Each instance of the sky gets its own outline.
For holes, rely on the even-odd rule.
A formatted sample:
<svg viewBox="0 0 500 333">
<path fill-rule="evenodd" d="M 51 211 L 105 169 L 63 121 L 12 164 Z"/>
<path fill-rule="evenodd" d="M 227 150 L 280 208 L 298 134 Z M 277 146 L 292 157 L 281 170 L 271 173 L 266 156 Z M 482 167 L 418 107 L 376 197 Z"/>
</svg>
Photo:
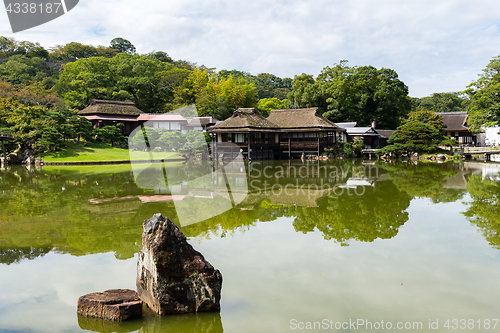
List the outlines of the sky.
<svg viewBox="0 0 500 333">
<path fill-rule="evenodd" d="M 409 96 L 424 97 L 433 93 L 462 91 L 473 82 L 492 59 L 500 54 L 500 2 L 496 0 L 341 0 L 242 0 L 238 1 L 218 0 L 205 1 L 199 0 L 174 1 L 170 0 L 81 0 L 75 8 L 55 20 L 22 32 L 12 33 L 6 11 L 0 10 L 0 35 L 39 43 L 47 48 L 72 42 L 107 46 L 114 37 L 128 39 L 136 48 L 138 53 L 165 51 L 175 60 L 182 59 L 219 70 L 237 69 L 256 75 L 260 73 L 271 73 L 283 78 L 307 73 L 316 77 L 325 66 L 332 66 L 346 59 L 350 66 L 370 66 L 394 69 L 409 88 Z"/>
</svg>

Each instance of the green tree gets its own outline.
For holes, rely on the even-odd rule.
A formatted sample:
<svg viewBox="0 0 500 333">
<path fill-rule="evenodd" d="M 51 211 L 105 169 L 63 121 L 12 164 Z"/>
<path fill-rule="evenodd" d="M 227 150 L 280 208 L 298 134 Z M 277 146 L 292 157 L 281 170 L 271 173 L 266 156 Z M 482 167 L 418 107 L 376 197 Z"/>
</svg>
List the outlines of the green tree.
<svg viewBox="0 0 500 333">
<path fill-rule="evenodd" d="M 131 101 L 135 103 L 138 108 L 145 112 L 156 112 L 163 111 L 165 106 L 172 97 L 172 92 L 160 84 L 165 77 L 169 70 L 173 69 L 173 65 L 143 56 L 121 53 L 112 58 L 98 57 L 82 59 L 66 65 L 58 80 L 57 89 L 66 102 L 73 108 L 82 109 L 88 105 L 92 99 L 101 99 Z"/>
<path fill-rule="evenodd" d="M 458 141 L 454 138 L 445 138 L 441 143 L 441 145 L 448 147 L 450 151 L 452 151 L 454 146 L 458 145 Z"/>
<path fill-rule="evenodd" d="M 35 43 L 27 41 L 23 41 L 19 42 L 12 38 L 8 38 L 0 35 L 0 58 L 7 58 L 14 55 L 24 55 L 30 58 L 35 57 L 47 59 L 49 54 L 47 50 L 42 47 L 39 43 Z"/>
<path fill-rule="evenodd" d="M 484 70 L 479 79 L 469 85 L 467 90 L 463 91 L 468 95 L 470 101 L 467 109 L 469 117 L 467 121 L 470 126 L 470 130 L 475 131 L 479 131 L 483 127 L 490 127 L 499 124 L 500 116 L 500 56 L 493 58 Z"/>
<path fill-rule="evenodd" d="M 355 137 L 352 144 L 352 149 L 356 155 L 357 156 L 362 156 L 362 150 L 364 146 L 364 142 L 362 137 Z"/>
<path fill-rule="evenodd" d="M 112 144 L 113 147 L 116 143 L 126 142 L 126 137 L 121 133 L 121 129 L 119 127 L 111 125 L 109 125 L 98 129 L 97 132 L 97 138 L 103 141 L 104 142 L 108 142 Z"/>
<path fill-rule="evenodd" d="M 124 52 L 130 54 L 134 54 L 136 53 L 136 49 L 134 45 L 129 41 L 125 39 L 121 38 L 114 38 L 110 43 L 110 47 L 114 49 L 116 49 L 120 52 Z"/>
<path fill-rule="evenodd" d="M 417 121 L 428 124 L 436 128 L 443 136 L 445 132 L 445 126 L 443 122 L 443 116 L 439 115 L 432 111 L 415 110 L 415 111 L 410 112 L 406 118 L 402 119 L 402 125 L 412 121 Z"/>
<path fill-rule="evenodd" d="M 388 140 L 389 145 L 376 152 L 377 155 L 382 155 L 388 153 L 394 153 L 398 155 L 418 153 L 431 153 L 437 150 L 443 138 L 442 134 L 434 126 L 418 121 L 410 121 L 398 127 L 392 136 Z"/>
<path fill-rule="evenodd" d="M 293 80 L 292 84 L 293 88 L 292 90 L 288 95 L 288 99 L 294 103 L 301 107 L 320 107 L 324 113 L 326 109 L 326 98 L 322 95 L 320 86 L 319 82 L 315 81 L 314 76 L 307 74 L 303 73 L 300 75 L 296 75 Z"/>
<path fill-rule="evenodd" d="M 52 87 L 56 82 L 58 73 L 47 66 L 47 65 L 44 59 L 36 57 L 31 58 L 25 55 L 13 55 L 0 64 L 0 75 L 7 81 L 15 85 L 28 85 L 34 82 L 42 82 L 46 88 Z"/>
<path fill-rule="evenodd" d="M 256 76 L 250 76 L 249 80 L 255 84 L 257 91 L 259 99 L 268 98 L 272 98 L 283 99 L 287 98 L 288 93 L 290 93 L 292 88 L 292 79 L 288 78 L 283 79 L 275 75 L 268 73 L 261 73 Z"/>
<path fill-rule="evenodd" d="M 62 137 L 60 132 L 54 127 L 55 123 L 47 123 L 43 128 L 42 133 L 40 137 L 33 146 L 35 148 L 41 151 L 50 151 L 54 150 L 56 146 L 60 145 L 62 142 Z"/>
<path fill-rule="evenodd" d="M 303 74 L 294 78 L 292 92 L 288 98 L 297 102 L 300 107 L 310 107 L 315 106 L 319 107 L 325 117 L 334 122 L 356 121 L 362 126 L 368 126 L 372 118 L 376 118 L 379 128 L 397 128 L 400 118 L 405 116 L 411 109 L 411 100 L 408 96 L 408 88 L 398 77 L 397 73 L 393 70 L 384 68 L 378 69 L 371 66 L 349 67 L 346 61 L 342 61 L 333 67 L 325 67 L 315 81 L 311 75 Z"/>
<path fill-rule="evenodd" d="M 173 150 L 177 151 L 183 147 L 187 141 L 185 135 L 181 134 L 179 131 L 170 131 L 163 133 L 158 140 L 158 145 L 164 149 L 166 151 L 171 151 Z"/>
<path fill-rule="evenodd" d="M 452 93 L 435 93 L 430 96 L 421 98 L 416 98 L 414 99 L 416 110 L 428 110 L 436 112 L 444 112 L 461 111 L 465 111 L 467 107 L 467 99 L 461 93 L 456 92 Z"/>
<path fill-rule="evenodd" d="M 200 116 L 210 116 L 222 120 L 228 118 L 237 108 L 244 107 L 256 107 L 257 95 L 255 85 L 242 77 L 235 79 L 230 74 L 227 78 L 221 77 L 216 73 L 211 72 L 207 69 L 202 70 L 198 69 L 192 72 L 182 85 L 175 89 L 175 108 L 195 104 Z"/>
<path fill-rule="evenodd" d="M 87 45 L 76 42 L 72 42 L 65 45 L 58 45 L 50 49 L 49 56 L 51 60 L 62 61 L 66 62 L 70 61 L 72 62 L 81 59 L 100 56 L 108 58 L 114 57 L 119 51 L 116 49 L 104 46 L 97 46 Z"/>
<path fill-rule="evenodd" d="M 173 59 L 165 52 L 161 51 L 155 51 L 145 54 L 145 56 L 149 57 L 149 58 L 158 60 L 162 62 L 174 63 Z"/>
<path fill-rule="evenodd" d="M 276 98 L 272 97 L 274 98 L 266 98 L 260 99 L 257 105 L 257 109 L 262 116 L 266 117 L 269 115 L 272 110 L 285 109 L 291 108 L 293 106 L 291 102 L 287 99 L 279 100 L 281 99 Z"/>
</svg>

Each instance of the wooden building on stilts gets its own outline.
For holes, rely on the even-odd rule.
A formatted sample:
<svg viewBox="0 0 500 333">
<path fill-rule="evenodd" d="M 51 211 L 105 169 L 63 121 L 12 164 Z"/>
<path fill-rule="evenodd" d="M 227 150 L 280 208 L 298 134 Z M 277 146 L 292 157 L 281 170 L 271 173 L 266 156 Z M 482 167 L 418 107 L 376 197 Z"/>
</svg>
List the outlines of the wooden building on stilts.
<svg viewBox="0 0 500 333">
<path fill-rule="evenodd" d="M 240 108 L 229 118 L 206 131 L 214 137 L 214 149 L 218 156 L 225 158 L 234 158 L 241 153 L 245 159 L 283 159 L 300 158 L 304 156 L 320 156 L 326 148 L 332 147 L 345 130 L 320 115 L 317 108 L 273 110 L 266 119 L 253 108 Z"/>
</svg>

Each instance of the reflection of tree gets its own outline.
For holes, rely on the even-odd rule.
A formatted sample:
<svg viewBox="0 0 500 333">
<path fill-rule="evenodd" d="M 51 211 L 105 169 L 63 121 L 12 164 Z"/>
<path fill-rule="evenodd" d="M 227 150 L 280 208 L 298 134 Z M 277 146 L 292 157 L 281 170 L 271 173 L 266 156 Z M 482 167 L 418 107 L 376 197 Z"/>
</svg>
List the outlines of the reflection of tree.
<svg viewBox="0 0 500 333">
<path fill-rule="evenodd" d="M 133 194 L 145 194 L 144 190 L 137 188 L 130 173 L 130 165 L 124 172 L 122 167 L 116 168 L 117 172 L 110 172 L 106 169 L 95 168 L 88 172 L 81 172 L 77 169 L 47 169 L 29 171 L 25 168 L 12 168 L 7 174 L 5 187 L 7 192 L 0 192 L 0 231 L 0 262 L 5 263 L 17 262 L 24 259 L 33 259 L 46 253 L 50 250 L 78 255 L 94 253 L 115 252 L 116 257 L 124 259 L 133 257 L 140 246 L 143 220 L 151 217 L 153 213 L 139 209 L 140 203 L 139 199 L 94 205 L 89 203 L 89 199 L 117 198 Z M 155 205 L 147 207 L 153 209 Z"/>
<path fill-rule="evenodd" d="M 0 254 L 0 262 L 10 263 L 43 255 L 47 249 L 74 255 L 113 252 L 118 259 L 132 258 L 141 245 L 142 221 L 159 212 L 176 222 L 178 218 L 172 202 L 156 202 L 142 203 L 137 196 L 154 194 L 154 190 L 143 189 L 135 183 L 130 166 L 70 168 L 44 168 L 40 171 L 12 168 L 3 176 L 0 191 Z M 408 218 L 406 211 L 412 196 L 429 196 L 436 202 L 455 200 L 463 194 L 463 190 L 448 190 L 443 187 L 446 178 L 456 173 L 454 164 L 380 165 L 376 176 L 384 177 L 374 183 L 373 187 L 358 187 L 357 194 L 364 191 L 364 195 L 355 195 L 352 188 L 350 194 L 337 186 L 346 182 L 349 177 L 363 178 L 363 174 L 352 173 L 353 165 L 334 162 L 321 169 L 324 164 L 295 164 L 266 162 L 268 178 L 254 169 L 253 184 L 267 185 L 267 189 L 248 187 L 252 190 L 240 205 L 206 221 L 183 227 L 182 231 L 189 237 L 223 237 L 248 230 L 258 222 L 273 221 L 281 217 L 295 218 L 294 229 L 305 233 L 318 229 L 326 239 L 333 239 L 345 245 L 349 240 L 370 241 L 394 237 Z M 192 188 L 202 185 L 198 180 L 206 178 L 211 168 L 210 164 L 188 163 L 184 164 L 165 164 L 165 172 L 171 185 L 182 185 L 185 180 Z M 337 190 L 329 193 L 313 190 L 324 183 Z M 294 185 L 291 195 L 282 190 L 289 184 Z M 229 172 L 237 177 L 244 176 L 239 169 Z M 499 221 L 493 219 L 498 211 L 493 211 L 487 221 Z M 338 170 L 336 176 L 330 174 L 330 170 Z M 271 191 L 275 185 L 282 191 Z M 100 204 L 90 203 L 91 198 Z M 470 213 L 475 216 L 473 205 Z M 260 165 L 255 163 L 253 169 Z"/>
<path fill-rule="evenodd" d="M 4 249 L 0 248 L 0 263 L 9 265 L 13 263 L 17 263 L 25 259 L 31 260 L 43 256 L 52 250 L 52 248 L 48 247 L 39 248 L 31 247 L 29 248 L 24 248 Z"/>
<path fill-rule="evenodd" d="M 319 208 L 296 207 L 294 213 L 296 217 L 294 223 L 295 230 L 305 233 L 311 232 L 316 228 L 323 233 L 324 239 L 333 239 L 344 245 L 351 239 L 370 242 L 378 238 L 387 239 L 394 237 L 398 233 L 398 228 L 408 220 L 408 214 L 405 210 L 409 207 L 411 197 L 404 192 L 399 190 L 390 182 L 385 181 L 377 183 L 375 188 L 365 188 L 364 194 L 359 196 L 347 191 L 338 196 L 333 193 L 319 200 Z"/>
<path fill-rule="evenodd" d="M 438 203 L 455 202 L 463 198 L 463 197 L 467 192 L 467 190 L 463 189 L 448 188 L 444 188 L 441 192 L 432 197 L 432 202 L 434 203 Z"/>
<path fill-rule="evenodd" d="M 432 163 L 404 164 L 399 163 L 395 164 L 382 164 L 383 168 L 389 171 L 389 176 L 399 190 L 403 191 L 413 197 L 426 197 L 430 198 L 439 197 L 443 192 L 443 185 L 445 184 L 446 178 L 456 175 L 457 171 L 453 164 L 449 163 L 444 163 L 440 164 L 436 163 Z"/>
<path fill-rule="evenodd" d="M 467 185 L 471 197 L 473 201 L 467 204 L 470 206 L 464 214 L 470 221 L 479 227 L 489 244 L 498 249 L 500 249 L 500 182 L 487 179 L 483 180 L 481 175 L 474 175 L 469 178 Z"/>
</svg>

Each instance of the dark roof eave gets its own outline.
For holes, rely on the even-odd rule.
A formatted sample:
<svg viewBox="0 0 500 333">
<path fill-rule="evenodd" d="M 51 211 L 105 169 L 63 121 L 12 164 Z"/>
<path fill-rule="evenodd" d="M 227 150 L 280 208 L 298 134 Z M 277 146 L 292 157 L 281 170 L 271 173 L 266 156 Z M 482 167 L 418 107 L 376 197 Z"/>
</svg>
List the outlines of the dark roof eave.
<svg viewBox="0 0 500 333">
<path fill-rule="evenodd" d="M 279 129 L 257 128 L 250 128 L 211 128 L 207 129 L 208 132 L 221 133 L 225 133 L 248 132 L 264 132 L 277 133 L 298 132 L 332 132 L 334 131 L 345 132 L 345 129 L 339 128 L 285 128 Z"/>
</svg>

